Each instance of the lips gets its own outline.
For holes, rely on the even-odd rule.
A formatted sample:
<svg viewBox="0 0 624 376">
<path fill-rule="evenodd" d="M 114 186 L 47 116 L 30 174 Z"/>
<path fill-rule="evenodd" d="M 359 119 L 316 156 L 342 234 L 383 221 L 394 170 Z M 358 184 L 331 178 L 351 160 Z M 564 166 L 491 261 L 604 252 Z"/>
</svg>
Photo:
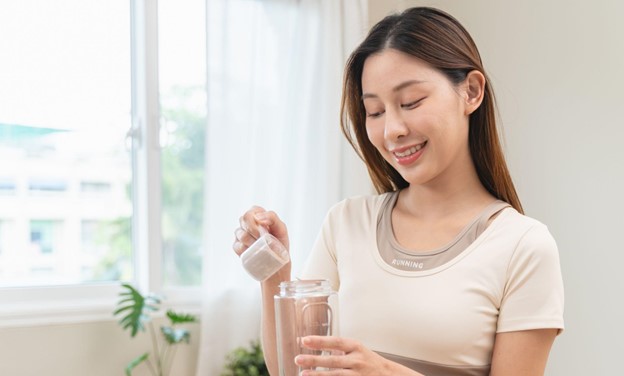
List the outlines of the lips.
<svg viewBox="0 0 624 376">
<path fill-rule="evenodd" d="M 427 141 L 423 142 L 423 143 L 406 147 L 394 149 L 392 153 L 398 163 L 404 165 L 412 163 L 419 158 L 422 153 L 423 148 L 427 145 Z"/>
</svg>

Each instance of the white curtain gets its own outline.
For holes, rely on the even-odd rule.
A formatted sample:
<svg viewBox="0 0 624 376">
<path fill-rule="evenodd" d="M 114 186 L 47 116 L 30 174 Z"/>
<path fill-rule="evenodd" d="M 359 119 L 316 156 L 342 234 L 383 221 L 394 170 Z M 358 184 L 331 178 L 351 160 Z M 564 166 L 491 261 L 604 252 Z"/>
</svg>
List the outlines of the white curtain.
<svg viewBox="0 0 624 376">
<path fill-rule="evenodd" d="M 348 54 L 363 37 L 367 29 L 367 9 L 365 0 L 207 0 L 208 112 L 206 191 L 206 248 L 204 270 L 204 303 L 201 339 L 197 374 L 203 376 L 220 375 L 226 354 L 236 347 L 246 345 L 260 336 L 260 296 L 258 283 L 246 275 L 231 247 L 239 217 L 254 204 L 276 211 L 289 227 L 294 274 L 300 269 L 313 243 L 328 208 L 346 196 L 372 192 L 365 168 L 344 140 L 339 128 L 339 110 L 343 68 Z"/>
</svg>

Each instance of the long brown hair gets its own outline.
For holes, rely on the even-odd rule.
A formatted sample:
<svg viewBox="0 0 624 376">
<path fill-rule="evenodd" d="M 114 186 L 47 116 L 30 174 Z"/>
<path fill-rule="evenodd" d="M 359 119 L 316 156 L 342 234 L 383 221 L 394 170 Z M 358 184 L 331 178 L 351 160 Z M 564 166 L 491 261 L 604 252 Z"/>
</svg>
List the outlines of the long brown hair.
<svg viewBox="0 0 624 376">
<path fill-rule="evenodd" d="M 350 143 L 366 164 L 373 183 L 378 193 L 393 191 L 407 187 L 409 183 L 386 161 L 372 144 L 368 138 L 365 126 L 366 115 L 362 99 L 362 88 L 361 81 L 364 62 L 371 55 L 388 48 L 394 49 L 413 56 L 427 63 L 444 74 L 455 85 L 463 82 L 469 72 L 476 70 L 482 73 L 486 78 L 483 102 L 469 117 L 469 144 L 471 156 L 481 183 L 493 196 L 510 204 L 522 214 L 523 210 L 505 161 L 496 125 L 496 111 L 494 94 L 482 64 L 479 52 L 471 36 L 457 20 L 445 12 L 430 7 L 417 7 L 406 10 L 402 13 L 388 16 L 375 25 L 364 40 L 351 55 L 346 64 L 341 107 L 342 116 L 341 123 L 342 130 Z"/>
</svg>

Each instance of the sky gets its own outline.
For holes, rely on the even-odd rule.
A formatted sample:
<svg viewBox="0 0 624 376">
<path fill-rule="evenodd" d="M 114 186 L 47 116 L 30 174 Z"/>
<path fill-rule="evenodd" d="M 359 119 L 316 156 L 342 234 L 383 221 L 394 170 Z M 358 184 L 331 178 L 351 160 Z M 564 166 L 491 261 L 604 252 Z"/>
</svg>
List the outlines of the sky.
<svg viewBox="0 0 624 376">
<path fill-rule="evenodd" d="M 111 133 L 124 135 L 129 126 L 130 98 L 130 4 L 128 0 L 0 0 L 0 123 L 16 124 L 93 132 L 101 137 Z M 204 84 L 205 60 L 205 41 L 204 0 L 159 0 L 159 12 L 160 86 L 162 91 L 175 84 Z"/>
</svg>

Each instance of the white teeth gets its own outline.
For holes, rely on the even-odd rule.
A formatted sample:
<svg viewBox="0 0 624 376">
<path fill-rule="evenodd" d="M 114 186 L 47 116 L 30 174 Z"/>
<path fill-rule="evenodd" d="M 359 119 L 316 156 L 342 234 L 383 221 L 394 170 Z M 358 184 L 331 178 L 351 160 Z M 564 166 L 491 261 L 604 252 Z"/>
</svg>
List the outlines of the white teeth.
<svg viewBox="0 0 624 376">
<path fill-rule="evenodd" d="M 394 154 L 398 157 L 403 158 L 415 153 L 420 150 L 424 147 L 425 143 L 424 143 L 412 147 L 402 152 L 395 152 Z"/>
</svg>

